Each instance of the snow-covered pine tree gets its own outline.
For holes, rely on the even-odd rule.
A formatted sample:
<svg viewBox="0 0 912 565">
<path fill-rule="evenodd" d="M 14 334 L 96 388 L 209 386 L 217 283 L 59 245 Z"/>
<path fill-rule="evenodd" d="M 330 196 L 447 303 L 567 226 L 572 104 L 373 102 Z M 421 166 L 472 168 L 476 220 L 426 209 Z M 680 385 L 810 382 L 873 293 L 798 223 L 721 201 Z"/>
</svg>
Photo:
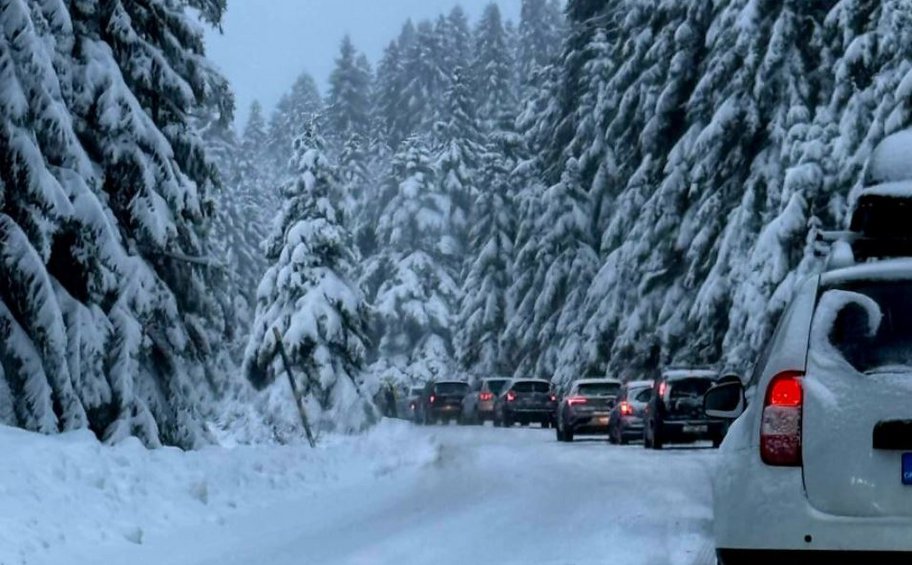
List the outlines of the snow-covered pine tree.
<svg viewBox="0 0 912 565">
<path fill-rule="evenodd" d="M 510 195 L 510 176 L 515 164 L 508 156 L 510 151 L 493 142 L 487 146 L 482 158 L 481 185 L 472 207 L 469 243 L 455 343 L 457 357 L 461 365 L 477 374 L 493 375 L 510 373 L 512 369 L 501 349 L 501 337 L 506 327 L 510 313 L 506 296 L 510 283 L 515 218 Z"/>
<path fill-rule="evenodd" d="M 438 36 L 441 50 L 440 61 L 440 66 L 443 73 L 443 82 L 440 89 L 444 92 L 448 92 L 452 86 L 451 80 L 453 71 L 459 67 L 471 78 L 472 70 L 471 64 L 473 57 L 473 47 L 471 27 L 464 9 L 457 4 L 444 19 L 439 19 L 435 31 Z"/>
<path fill-rule="evenodd" d="M 377 69 L 375 87 L 373 92 L 374 100 L 373 119 L 375 126 L 372 133 L 375 138 L 382 139 L 388 147 L 397 147 L 411 132 L 410 120 L 403 110 L 406 103 L 404 93 L 408 80 L 405 69 L 405 57 L 414 40 L 415 30 L 410 19 L 404 25 L 398 38 L 390 43 L 386 48 Z"/>
<path fill-rule="evenodd" d="M 498 4 L 491 3 L 486 7 L 474 32 L 474 58 L 472 62 L 472 75 L 478 119 L 482 130 L 488 132 L 505 128 L 512 129 L 512 125 L 518 112 L 514 79 L 515 73 L 514 62 Z"/>
<path fill-rule="evenodd" d="M 283 187 L 284 204 L 281 216 L 267 244 L 267 256 L 272 263 L 258 289 L 256 317 L 245 356 L 244 367 L 249 379 L 257 388 L 271 385 L 276 394 L 287 395 L 272 401 L 286 406 L 285 426 L 296 421 L 294 403 L 284 378 L 274 382 L 283 371 L 273 330 L 280 332 L 311 417 L 324 429 L 351 432 L 362 430 L 370 424 L 375 416 L 371 403 L 360 387 L 366 348 L 367 308 L 361 290 L 346 276 L 351 270 L 351 238 L 333 201 L 335 192 L 339 189 L 336 171 L 324 154 L 324 143 L 311 125 L 294 143 L 294 156 L 290 165 L 295 174 Z M 282 423 L 276 416 L 275 426 Z"/>
<path fill-rule="evenodd" d="M 403 88 L 398 97 L 405 104 L 396 109 L 400 116 L 402 132 L 406 135 L 428 133 L 440 118 L 445 107 L 445 96 L 447 80 L 443 57 L 444 37 L 437 33 L 447 27 L 443 24 L 436 27 L 429 21 L 421 21 L 417 26 L 414 39 L 403 51 L 402 67 L 403 71 Z"/>
<path fill-rule="evenodd" d="M 364 138 L 368 136 L 371 120 L 371 90 L 372 72 L 369 63 L 364 55 L 358 52 L 347 34 L 341 43 L 340 52 L 329 80 L 330 88 L 326 105 L 326 128 L 331 132 L 337 146 L 344 144 L 353 136 Z"/>
<path fill-rule="evenodd" d="M 438 146 L 435 157 L 435 166 L 441 185 L 441 192 L 448 197 L 451 208 L 448 212 L 448 223 L 452 237 L 458 247 L 447 253 L 452 257 L 454 270 L 461 267 L 467 245 L 470 208 L 479 191 L 478 178 L 481 156 L 484 150 L 481 141 L 469 79 L 461 68 L 456 68 L 449 79 L 451 86 L 446 97 L 448 103 L 443 122 L 439 124 L 435 132 Z"/>
<path fill-rule="evenodd" d="M 217 396 L 229 387 L 228 374 L 219 370 L 225 322 L 220 308 L 225 289 L 219 285 L 206 234 L 214 172 L 190 116 L 201 110 L 230 115 L 231 100 L 224 80 L 210 68 L 204 57 L 202 31 L 187 10 L 189 2 L 108 3 L 101 6 L 50 1 L 28 6 L 19 0 L 0 1 L 0 84 L 4 85 L 0 97 L 0 258 L 5 276 L 0 284 L 0 363 L 17 425 L 44 433 L 87 426 L 109 442 L 134 434 L 151 446 L 170 444 L 193 448 L 210 440 L 203 421 L 215 414 Z M 217 24 L 223 5 L 214 2 L 196 6 L 204 20 Z M 151 63 L 159 72 L 147 72 Z"/>
<path fill-rule="evenodd" d="M 391 365 L 399 367 L 416 381 L 447 374 L 453 369 L 452 352 L 452 323 L 459 301 L 459 289 L 454 276 L 454 251 L 457 247 L 449 225 L 452 203 L 448 195 L 442 191 L 433 167 L 427 139 L 414 136 L 405 141 L 395 155 L 387 183 L 392 197 L 387 203 L 378 223 L 380 253 L 370 260 L 364 275 L 377 312 L 376 342 L 381 356 Z"/>
<path fill-rule="evenodd" d="M 518 31 L 518 45 L 517 60 L 520 83 L 522 87 L 523 98 L 533 94 L 540 84 L 537 79 L 542 69 L 550 64 L 557 55 L 561 44 L 563 24 L 559 4 L 548 0 L 522 0 L 520 21 Z"/>
<path fill-rule="evenodd" d="M 316 83 L 312 76 L 305 72 L 297 78 L 290 91 L 281 98 L 270 119 L 269 132 L 269 151 L 274 160 L 273 165 L 283 173 L 293 154 L 294 141 L 302 134 L 315 117 L 323 113 L 323 102 Z"/>
</svg>

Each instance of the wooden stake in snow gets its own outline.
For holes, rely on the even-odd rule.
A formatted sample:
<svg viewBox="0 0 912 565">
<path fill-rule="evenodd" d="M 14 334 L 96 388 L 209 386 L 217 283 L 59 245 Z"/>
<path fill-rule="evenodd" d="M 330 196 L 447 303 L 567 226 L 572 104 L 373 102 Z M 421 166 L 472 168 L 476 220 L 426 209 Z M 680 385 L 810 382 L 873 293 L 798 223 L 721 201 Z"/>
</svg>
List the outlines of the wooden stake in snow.
<svg viewBox="0 0 912 565">
<path fill-rule="evenodd" d="M 292 393 L 295 399 L 307 437 L 309 443 L 312 448 L 315 447 L 316 443 L 310 427 L 302 397 L 299 392 L 292 372 L 290 360 L 284 347 L 283 339 L 278 329 L 273 326 L 273 333 L 276 340 L 279 352 L 291 387 Z"/>
</svg>

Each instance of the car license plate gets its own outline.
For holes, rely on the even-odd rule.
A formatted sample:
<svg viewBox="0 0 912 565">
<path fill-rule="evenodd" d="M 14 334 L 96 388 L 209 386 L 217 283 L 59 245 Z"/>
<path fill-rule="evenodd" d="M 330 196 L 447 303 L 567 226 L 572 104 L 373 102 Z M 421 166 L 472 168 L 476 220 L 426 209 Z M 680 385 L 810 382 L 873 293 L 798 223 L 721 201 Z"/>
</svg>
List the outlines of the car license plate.
<svg viewBox="0 0 912 565">
<path fill-rule="evenodd" d="M 708 426 L 704 425 L 687 425 L 683 426 L 683 433 L 706 433 L 708 430 Z"/>
<path fill-rule="evenodd" d="M 905 453 L 902 457 L 902 480 L 903 484 L 908 486 L 912 486 L 912 453 Z"/>
</svg>

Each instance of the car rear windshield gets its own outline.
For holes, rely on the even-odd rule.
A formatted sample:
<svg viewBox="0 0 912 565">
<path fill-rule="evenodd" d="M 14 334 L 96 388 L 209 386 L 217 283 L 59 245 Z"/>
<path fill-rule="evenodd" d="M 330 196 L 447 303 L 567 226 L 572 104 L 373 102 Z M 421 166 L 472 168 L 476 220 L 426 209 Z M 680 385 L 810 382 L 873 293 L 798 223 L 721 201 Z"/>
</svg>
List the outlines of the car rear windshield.
<svg viewBox="0 0 912 565">
<path fill-rule="evenodd" d="M 825 291 L 821 296 L 815 316 L 815 326 L 819 316 L 829 325 L 828 338 L 839 354 L 860 373 L 891 372 L 912 374 L 912 288 L 907 281 L 864 281 Z"/>
<path fill-rule="evenodd" d="M 435 385 L 435 393 L 443 395 L 452 394 L 465 394 L 468 390 L 468 383 L 458 383 L 454 382 L 452 383 L 439 383 Z"/>
<path fill-rule="evenodd" d="M 489 380 L 485 382 L 487 382 L 488 390 L 494 394 L 498 394 L 502 391 L 504 387 L 509 381 L 507 380 Z"/>
<path fill-rule="evenodd" d="M 423 393 L 423 388 L 411 388 L 409 392 L 410 397 L 411 396 L 419 396 Z"/>
<path fill-rule="evenodd" d="M 617 396 L 621 386 L 617 383 L 583 383 L 578 386 L 578 392 L 584 396 Z"/>
<path fill-rule="evenodd" d="M 709 378 L 696 377 L 681 379 L 670 382 L 670 398 L 674 399 L 689 398 L 694 398 L 702 396 L 709 390 L 713 384 L 713 380 Z"/>
<path fill-rule="evenodd" d="M 643 403 L 649 402 L 653 390 L 649 387 L 644 387 L 642 388 L 631 389 L 628 394 L 628 398 L 632 399 L 636 402 Z"/>
<path fill-rule="evenodd" d="M 545 382 L 522 381 L 514 384 L 512 388 L 513 391 L 523 393 L 548 393 L 550 390 L 550 385 Z"/>
</svg>

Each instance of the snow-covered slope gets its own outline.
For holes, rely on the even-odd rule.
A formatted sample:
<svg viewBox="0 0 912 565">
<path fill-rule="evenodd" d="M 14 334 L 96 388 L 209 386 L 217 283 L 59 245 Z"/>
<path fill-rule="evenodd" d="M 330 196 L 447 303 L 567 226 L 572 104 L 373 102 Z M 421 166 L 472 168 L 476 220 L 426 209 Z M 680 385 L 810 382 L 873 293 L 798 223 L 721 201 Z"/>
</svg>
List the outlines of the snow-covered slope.
<svg viewBox="0 0 912 565">
<path fill-rule="evenodd" d="M 80 431 L 49 437 L 0 426 L 0 550 L 0 565 L 82 563 L 98 563 L 100 554 L 118 555 L 131 547 L 168 547 L 173 536 L 202 524 L 221 525 L 232 517 L 257 512 L 288 499 L 303 500 L 322 491 L 353 483 L 364 484 L 402 468 L 415 467 L 431 462 L 438 454 L 429 438 L 414 438 L 408 425 L 387 421 L 359 437 L 325 437 L 315 451 L 304 444 L 280 447 L 207 448 L 189 453 L 171 447 L 148 451 L 135 438 L 113 447 L 101 446 L 89 432 Z M 221 531 L 226 538 L 235 537 L 231 531 Z M 115 558 L 112 563 L 127 563 Z"/>
</svg>

